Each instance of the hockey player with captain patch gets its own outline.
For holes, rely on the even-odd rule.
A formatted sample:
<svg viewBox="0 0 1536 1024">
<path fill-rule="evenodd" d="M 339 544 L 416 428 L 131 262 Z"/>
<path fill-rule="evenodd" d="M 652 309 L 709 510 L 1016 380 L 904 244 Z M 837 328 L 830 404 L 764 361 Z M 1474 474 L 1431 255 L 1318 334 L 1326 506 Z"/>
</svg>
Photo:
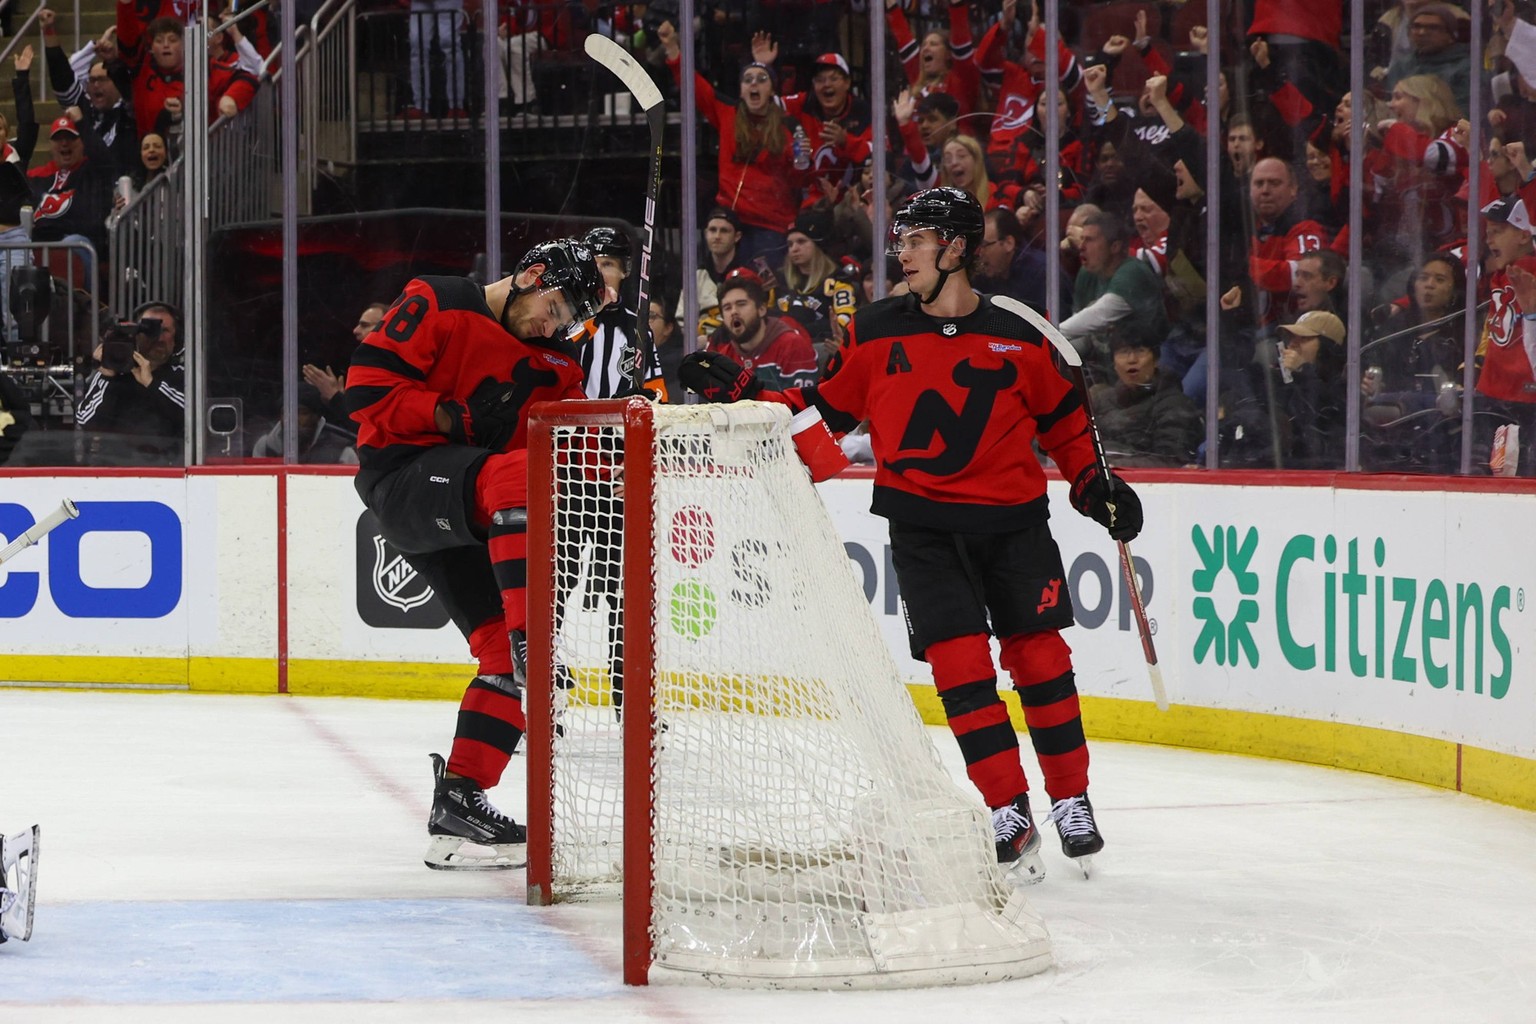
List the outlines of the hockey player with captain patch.
<svg viewBox="0 0 1536 1024">
<path fill-rule="evenodd" d="M 1104 845 L 1088 795 L 1088 755 L 1068 645 L 1060 634 L 1074 619 L 1061 556 L 1049 529 L 1045 474 L 1031 446 L 1037 440 L 1066 478 L 1074 508 L 1105 526 L 1116 541 L 1135 538 L 1143 522 L 1139 500 L 1124 482 L 1097 465 L 1081 396 L 1057 366 L 1052 347 L 1033 326 L 972 290 L 968 275 L 985 230 L 981 205 L 961 189 L 942 187 L 917 192 L 893 216 L 890 253 L 898 258 L 911 294 L 884 299 L 856 313 L 835 374 L 817 385 L 770 393 L 725 355 L 698 352 L 686 358 L 679 372 L 684 386 L 711 401 L 774 400 L 799 411 L 814 406 L 834 433 L 848 432 L 867 419 L 876 467 L 872 512 L 889 520 L 893 562 L 904 601 L 913 656 L 927 661 L 971 779 L 992 811 L 997 856 L 1021 881 L 1043 878 L 1040 844 L 1016 734 L 998 692 L 989 641 L 994 634 L 1021 703 L 1063 851 L 1083 868 Z"/>
</svg>

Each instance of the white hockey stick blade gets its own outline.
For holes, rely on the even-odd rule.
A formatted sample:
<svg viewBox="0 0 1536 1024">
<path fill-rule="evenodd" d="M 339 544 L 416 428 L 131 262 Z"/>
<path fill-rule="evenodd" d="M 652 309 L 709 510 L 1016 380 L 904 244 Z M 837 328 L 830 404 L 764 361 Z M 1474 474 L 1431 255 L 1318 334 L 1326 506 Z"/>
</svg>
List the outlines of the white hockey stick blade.
<svg viewBox="0 0 1536 1024">
<path fill-rule="evenodd" d="M 19 536 L 0 551 L 0 563 L 3 563 L 21 551 L 37 543 L 44 536 L 69 519 L 77 518 L 79 514 L 77 506 L 70 499 L 64 499 L 60 506 Z"/>
<path fill-rule="evenodd" d="M 40 844 L 40 826 L 34 825 L 31 829 L 8 838 L 0 837 L 0 891 L 10 887 L 13 868 L 15 874 L 14 887 L 4 894 L 8 903 L 0 914 L 0 942 L 6 939 L 29 940 L 32 933 L 37 883 L 37 869 Z"/>
<path fill-rule="evenodd" d="M 1169 702 L 1160 667 L 1155 664 L 1148 664 L 1147 667 L 1157 709 L 1165 712 L 1169 710 Z"/>
<path fill-rule="evenodd" d="M 663 102 L 663 95 L 648 73 L 631 54 L 611 38 L 594 32 L 585 38 L 584 48 L 587 55 L 610 71 L 622 81 L 642 110 L 649 111 Z"/>
<path fill-rule="evenodd" d="M 1047 319 L 1031 307 L 1019 300 L 1003 295 L 989 296 L 994 305 L 1023 319 L 1042 332 L 1057 350 L 1068 365 L 1078 367 L 1082 366 L 1082 356 L 1067 338 Z"/>
</svg>

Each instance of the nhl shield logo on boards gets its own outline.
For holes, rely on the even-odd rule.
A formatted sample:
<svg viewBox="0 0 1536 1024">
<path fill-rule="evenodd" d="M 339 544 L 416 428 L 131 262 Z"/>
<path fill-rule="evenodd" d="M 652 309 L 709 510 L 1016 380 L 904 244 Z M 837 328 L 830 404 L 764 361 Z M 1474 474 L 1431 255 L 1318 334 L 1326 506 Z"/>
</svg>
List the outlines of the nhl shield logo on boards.
<svg viewBox="0 0 1536 1024">
<path fill-rule="evenodd" d="M 365 511 L 356 523 L 356 605 L 359 616 L 367 625 L 379 628 L 437 629 L 447 624 L 449 616 L 431 587 L 402 554 L 381 535 L 377 521 L 373 514 Z"/>
<path fill-rule="evenodd" d="M 957 334 L 958 330 L 958 325 L 952 322 L 943 324 L 941 331 L 946 336 L 953 336 Z"/>
<path fill-rule="evenodd" d="M 406 559 L 393 549 L 383 537 L 376 535 L 374 539 L 375 555 L 372 576 L 374 591 L 383 602 L 405 613 L 433 599 L 434 593 Z"/>
</svg>

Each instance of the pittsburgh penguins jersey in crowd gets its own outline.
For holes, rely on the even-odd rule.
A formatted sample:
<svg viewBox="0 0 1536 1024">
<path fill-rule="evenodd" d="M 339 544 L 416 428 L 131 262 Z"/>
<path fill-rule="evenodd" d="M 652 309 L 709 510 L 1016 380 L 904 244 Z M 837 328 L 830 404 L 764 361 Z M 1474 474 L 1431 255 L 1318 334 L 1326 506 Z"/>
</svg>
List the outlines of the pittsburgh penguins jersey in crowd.
<svg viewBox="0 0 1536 1024">
<path fill-rule="evenodd" d="M 588 398 L 603 399 L 617 397 L 626 385 L 621 366 L 624 356 L 634 343 L 635 319 L 632 310 L 613 305 L 602 308 L 595 317 L 586 323 L 585 338 L 577 343 L 580 361 L 585 377 L 585 393 Z M 645 371 L 645 386 L 654 390 L 660 388 L 663 401 L 666 397 L 661 368 L 653 347 L 649 355 L 650 364 Z"/>
<path fill-rule="evenodd" d="M 521 410 L 541 401 L 582 397 L 582 371 L 575 346 L 561 339 L 518 339 L 507 332 L 490 310 L 481 287 L 462 277 L 425 277 L 412 280 L 353 355 L 347 378 L 347 399 L 359 428 L 357 450 L 362 474 L 389 473 L 426 448 L 449 443 L 434 421 L 437 407 L 442 400 L 464 402 L 486 378 L 524 385 Z M 526 422 L 521 423 L 503 451 L 527 447 Z"/>
<path fill-rule="evenodd" d="M 831 430 L 845 433 L 867 418 L 876 467 L 872 512 L 890 519 L 955 532 L 1004 532 L 1036 525 L 1047 520 L 1046 477 L 1032 444 L 1037 439 L 1070 482 L 1095 460 L 1080 394 L 1056 365 L 1053 349 L 1036 328 L 981 297 L 979 306 L 967 316 L 943 320 L 923 313 L 914 294 L 875 302 L 856 313 L 841 352 L 842 364 L 836 374 L 816 385 L 786 391 L 782 398 L 796 410 L 815 403 Z"/>
</svg>

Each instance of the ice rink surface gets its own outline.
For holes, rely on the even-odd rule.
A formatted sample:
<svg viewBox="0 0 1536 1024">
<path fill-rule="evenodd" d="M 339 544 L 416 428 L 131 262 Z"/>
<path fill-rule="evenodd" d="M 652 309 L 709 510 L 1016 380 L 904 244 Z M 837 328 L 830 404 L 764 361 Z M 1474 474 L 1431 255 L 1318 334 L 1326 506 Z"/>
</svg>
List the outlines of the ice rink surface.
<svg viewBox="0 0 1536 1024">
<path fill-rule="evenodd" d="M 610 906 L 525 907 L 522 873 L 433 873 L 421 864 L 430 794 L 429 751 L 447 752 L 456 708 L 444 703 L 0 689 L 0 830 L 43 825 L 34 939 L 0 945 L 0 1022 L 77 1022 L 555 1022 L 956 1022 L 1536 1022 L 1536 815 L 1460 795 L 1371 776 L 1265 760 L 1128 744 L 1093 743 L 1093 797 L 1107 845 L 1088 881 L 1066 861 L 1046 828 L 1047 879 L 1028 891 L 1052 930 L 1055 968 L 1020 982 L 950 989 L 817 993 L 732 991 L 671 984 L 631 990 L 620 984 L 616 909 Z M 495 799 L 521 818 L 523 758 L 517 757 Z M 963 779 L 953 739 L 930 730 L 947 764 Z"/>
</svg>

